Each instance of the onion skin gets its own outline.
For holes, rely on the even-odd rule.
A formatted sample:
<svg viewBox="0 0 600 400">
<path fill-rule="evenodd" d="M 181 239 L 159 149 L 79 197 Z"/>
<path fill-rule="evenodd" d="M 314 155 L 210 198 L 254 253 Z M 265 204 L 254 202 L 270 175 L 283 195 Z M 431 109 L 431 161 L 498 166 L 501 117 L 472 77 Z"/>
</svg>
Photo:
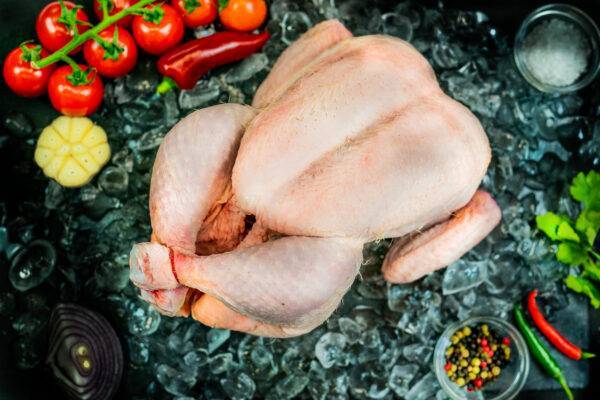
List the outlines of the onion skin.
<svg viewBox="0 0 600 400">
<path fill-rule="evenodd" d="M 48 354 L 46 363 L 54 377 L 69 398 L 77 400 L 108 400 L 114 397 L 119 387 L 123 371 L 123 355 L 121 345 L 116 333 L 105 318 L 97 313 L 72 303 L 61 303 L 55 307 L 50 318 L 50 325 L 51 329 Z"/>
</svg>

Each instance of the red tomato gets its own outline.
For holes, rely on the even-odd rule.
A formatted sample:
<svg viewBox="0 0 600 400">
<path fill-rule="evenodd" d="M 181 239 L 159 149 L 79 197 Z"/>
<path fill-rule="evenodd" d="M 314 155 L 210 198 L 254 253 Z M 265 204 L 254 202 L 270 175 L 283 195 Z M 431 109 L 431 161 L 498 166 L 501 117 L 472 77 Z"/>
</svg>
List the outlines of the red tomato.
<svg viewBox="0 0 600 400">
<path fill-rule="evenodd" d="M 171 4 L 183 17 L 185 25 L 190 28 L 194 28 L 212 23 L 216 19 L 218 12 L 218 5 L 217 0 L 172 0 Z"/>
<path fill-rule="evenodd" d="M 109 15 L 113 15 L 126 8 L 130 7 L 138 2 L 140 0 L 110 0 Z M 102 8 L 98 0 L 94 0 L 93 5 L 94 10 L 96 15 L 99 20 L 103 20 L 103 13 Z M 118 25 L 124 27 L 129 27 L 133 19 L 133 15 L 128 15 L 117 22 Z"/>
<path fill-rule="evenodd" d="M 102 75 L 110 78 L 114 78 L 126 75 L 133 69 L 137 61 L 138 53 L 136 44 L 131 34 L 124 28 L 116 26 L 117 31 L 117 44 L 124 51 L 120 52 L 114 51 L 112 56 L 107 54 L 106 49 L 95 40 L 90 38 L 84 45 L 84 58 L 90 66 L 95 68 Z M 111 44 L 113 43 L 115 26 L 112 26 L 99 33 L 100 38 Z"/>
<path fill-rule="evenodd" d="M 219 12 L 220 19 L 223 25 L 229 29 L 241 31 L 251 31 L 260 27 L 266 19 L 267 13 L 267 8 L 265 0 L 227 0 L 225 7 L 221 8 Z"/>
<path fill-rule="evenodd" d="M 29 98 L 43 95 L 46 91 L 50 77 L 56 67 L 56 63 L 41 69 L 35 69 L 30 65 L 30 60 L 21 47 L 17 47 L 8 54 L 4 62 L 3 71 L 4 80 L 11 90 L 18 95 Z M 46 50 L 42 48 L 39 53 L 40 59 L 49 55 Z M 31 42 L 25 45 L 27 49 L 33 49 L 37 46 Z"/>
<path fill-rule="evenodd" d="M 156 18 L 156 22 L 146 20 L 146 17 L 138 15 L 134 17 L 132 29 L 134 36 L 139 46 L 148 53 L 155 55 L 159 55 L 172 48 L 180 42 L 184 35 L 184 24 L 183 19 L 176 11 L 173 7 L 164 4 L 156 6 L 150 6 L 146 9 L 158 11 L 155 15 L 162 14 L 160 18 Z"/>
<path fill-rule="evenodd" d="M 67 78 L 73 71 L 71 66 L 66 65 L 56 69 L 50 78 L 48 89 L 48 93 L 52 104 L 55 109 L 61 113 L 68 116 L 88 116 L 98 109 L 102 101 L 104 90 L 104 86 L 99 76 L 94 76 L 95 72 L 91 71 L 87 72 L 88 79 L 93 77 L 92 83 L 74 86 Z M 87 71 L 88 67 L 84 65 L 78 65 L 83 71 Z"/>
<path fill-rule="evenodd" d="M 56 1 L 45 6 L 38 16 L 36 23 L 36 31 L 39 39 L 44 48 L 52 52 L 57 51 L 69 42 L 73 37 L 72 33 L 68 27 L 62 22 L 57 21 L 62 15 L 60 3 Z M 88 16 L 82 9 L 78 9 L 75 13 L 76 19 L 80 21 L 89 22 Z M 89 26 L 77 24 L 77 32 L 82 33 L 89 29 Z M 64 1 L 64 5 L 68 10 L 72 10 L 75 6 L 73 2 Z M 73 54 L 79 51 L 80 46 L 69 53 Z"/>
</svg>

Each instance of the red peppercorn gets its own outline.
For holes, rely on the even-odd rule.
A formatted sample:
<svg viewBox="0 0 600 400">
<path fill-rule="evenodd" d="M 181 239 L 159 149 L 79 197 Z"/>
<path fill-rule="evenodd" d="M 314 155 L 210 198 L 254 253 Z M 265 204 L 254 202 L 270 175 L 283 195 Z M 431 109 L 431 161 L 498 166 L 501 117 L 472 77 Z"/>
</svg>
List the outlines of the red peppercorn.
<svg viewBox="0 0 600 400">
<path fill-rule="evenodd" d="M 474 382 L 474 383 L 477 388 L 481 388 L 483 384 L 483 382 L 481 378 L 476 378 Z"/>
<path fill-rule="evenodd" d="M 481 341 L 481 343 L 482 347 L 486 347 L 488 346 L 488 342 L 487 339 L 483 338 Z"/>
<path fill-rule="evenodd" d="M 444 367 L 445 371 L 449 371 L 452 367 L 451 363 L 447 362 L 449 363 L 446 363 Z"/>
<path fill-rule="evenodd" d="M 494 351 L 492 350 L 491 349 L 488 353 L 489 357 L 493 357 L 494 355 Z"/>
<path fill-rule="evenodd" d="M 509 346 L 510 344 L 510 339 L 509 337 L 505 337 L 502 342 L 504 345 Z"/>
<path fill-rule="evenodd" d="M 482 368 L 482 369 L 487 367 L 487 362 L 483 361 L 480 363 L 480 368 Z"/>
<path fill-rule="evenodd" d="M 467 390 L 467 392 L 472 392 L 473 390 L 473 388 L 472 387 L 468 387 Z"/>
</svg>

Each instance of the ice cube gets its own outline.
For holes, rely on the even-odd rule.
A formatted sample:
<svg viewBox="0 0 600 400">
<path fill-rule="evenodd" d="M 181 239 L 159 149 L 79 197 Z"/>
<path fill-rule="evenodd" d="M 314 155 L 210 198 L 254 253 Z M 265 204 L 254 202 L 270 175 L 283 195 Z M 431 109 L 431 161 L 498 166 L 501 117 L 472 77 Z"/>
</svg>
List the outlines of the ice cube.
<svg viewBox="0 0 600 400">
<path fill-rule="evenodd" d="M 189 90 L 182 90 L 179 95 L 179 106 L 184 110 L 190 110 L 197 109 L 211 105 L 214 101 L 218 99 L 221 93 L 221 86 L 217 78 L 213 78 L 207 79 L 203 79 L 198 82 L 195 87 Z"/>
<path fill-rule="evenodd" d="M 382 15 L 383 33 L 390 35 L 395 36 L 407 41 L 411 41 L 413 34 L 413 27 L 410 19 L 402 15 L 393 12 L 391 13 L 387 13 Z"/>
<path fill-rule="evenodd" d="M 231 334 L 230 330 L 224 329 L 210 329 L 206 334 L 208 346 L 208 354 L 212 353 L 222 345 L 228 340 Z"/>
<path fill-rule="evenodd" d="M 364 329 L 357 322 L 350 318 L 343 317 L 338 320 L 338 323 L 341 331 L 346 337 L 348 343 L 351 344 L 358 342 L 361 336 Z"/>
<path fill-rule="evenodd" d="M 290 44 L 299 38 L 300 35 L 305 32 L 313 26 L 313 23 L 306 13 L 299 11 L 289 11 L 284 14 L 280 25 L 282 32 L 282 41 L 286 44 Z"/>
<path fill-rule="evenodd" d="M 483 283 L 487 276 L 487 261 L 468 261 L 461 259 L 449 265 L 445 271 L 442 286 L 443 292 L 445 295 L 455 293 L 475 287 Z"/>
<path fill-rule="evenodd" d="M 33 131 L 33 124 L 29 116 L 21 112 L 13 111 L 9 111 L 6 115 L 3 122 L 4 127 L 13 135 L 18 138 L 26 138 L 32 135 Z"/>
<path fill-rule="evenodd" d="M 197 382 L 197 377 L 185 370 L 181 371 L 165 364 L 160 364 L 156 370 L 156 377 L 166 391 L 174 395 L 186 395 L 189 391 Z"/>
<path fill-rule="evenodd" d="M 405 397 L 412 400 L 428 400 L 435 396 L 437 391 L 440 389 L 439 384 L 436 377 L 432 372 L 429 372 L 413 385 Z"/>
<path fill-rule="evenodd" d="M 302 370 L 305 363 L 304 357 L 300 354 L 300 350 L 296 346 L 288 347 L 284 353 L 281 358 L 281 368 L 285 373 L 291 374 L 297 371 Z"/>
<path fill-rule="evenodd" d="M 336 363 L 340 362 L 343 356 L 343 352 L 346 345 L 346 337 L 340 333 L 328 332 L 321 337 L 315 346 L 315 355 L 323 367 L 327 369 L 333 367 Z"/>
<path fill-rule="evenodd" d="M 289 375 L 276 383 L 272 390 L 267 395 L 266 400 L 288 400 L 293 398 L 300 394 L 309 383 L 309 376 L 301 372 L 296 372 L 296 373 Z"/>
<path fill-rule="evenodd" d="M 65 198 L 64 188 L 54 180 L 50 180 L 46 189 L 45 193 L 44 206 L 49 209 L 54 210 L 59 208 Z"/>
<path fill-rule="evenodd" d="M 403 347 L 402 352 L 403 356 L 409 361 L 423 365 L 427 365 L 433 354 L 433 347 L 420 343 L 414 343 Z"/>
<path fill-rule="evenodd" d="M 263 53 L 255 53 L 232 68 L 225 74 L 225 81 L 228 83 L 237 83 L 245 81 L 249 79 L 267 67 L 269 63 L 268 57 Z"/>
<path fill-rule="evenodd" d="M 129 284 L 129 268 L 125 267 L 119 266 L 109 261 L 103 261 L 96 269 L 94 275 L 96 282 L 100 288 L 107 290 L 107 291 L 118 292 L 124 289 Z"/>
<path fill-rule="evenodd" d="M 209 361 L 209 366 L 211 373 L 216 375 L 224 373 L 228 371 L 233 365 L 233 355 L 230 353 L 220 353 L 213 357 Z"/>
<path fill-rule="evenodd" d="M 129 359 L 132 364 L 139 365 L 143 365 L 149 362 L 150 357 L 150 353 L 148 341 L 144 338 L 129 338 L 128 343 L 129 355 Z"/>
<path fill-rule="evenodd" d="M 419 366 L 415 364 L 404 364 L 402 365 L 396 365 L 393 367 L 388 380 L 389 387 L 400 397 L 405 397 L 409 390 L 411 381 L 413 380 L 419 370 Z"/>
<path fill-rule="evenodd" d="M 220 380 L 221 385 L 226 394 L 233 400 L 248 400 L 253 398 L 257 386 L 250 376 L 243 372 L 238 371 Z"/>
<path fill-rule="evenodd" d="M 137 299 L 128 302 L 127 308 L 128 310 L 128 326 L 130 334 L 137 336 L 148 336 L 153 334 L 158 329 L 161 319 L 160 315 L 150 304 Z"/>
<path fill-rule="evenodd" d="M 32 242 L 24 249 L 19 252 L 12 260 L 8 274 L 10 282 L 14 288 L 20 291 L 26 291 L 39 285 L 47 279 L 53 271 L 56 263 L 57 255 L 53 245 L 49 242 L 45 240 L 40 239 Z"/>
</svg>

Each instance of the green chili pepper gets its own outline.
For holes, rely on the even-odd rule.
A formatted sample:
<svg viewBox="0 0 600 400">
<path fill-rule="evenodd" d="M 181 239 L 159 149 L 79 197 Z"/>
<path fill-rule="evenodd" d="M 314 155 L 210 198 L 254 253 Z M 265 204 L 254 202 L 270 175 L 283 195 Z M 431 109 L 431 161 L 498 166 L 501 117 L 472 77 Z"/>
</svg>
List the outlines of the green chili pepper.
<svg viewBox="0 0 600 400">
<path fill-rule="evenodd" d="M 522 308 L 521 306 L 517 304 L 514 309 L 514 314 L 518 328 L 522 332 L 527 343 L 530 351 L 534 357 L 550 376 L 558 382 L 567 394 L 569 400 L 573 400 L 573 396 L 567 382 L 562 370 L 554 358 L 552 357 L 544 343 L 539 339 L 525 319 Z"/>
</svg>

